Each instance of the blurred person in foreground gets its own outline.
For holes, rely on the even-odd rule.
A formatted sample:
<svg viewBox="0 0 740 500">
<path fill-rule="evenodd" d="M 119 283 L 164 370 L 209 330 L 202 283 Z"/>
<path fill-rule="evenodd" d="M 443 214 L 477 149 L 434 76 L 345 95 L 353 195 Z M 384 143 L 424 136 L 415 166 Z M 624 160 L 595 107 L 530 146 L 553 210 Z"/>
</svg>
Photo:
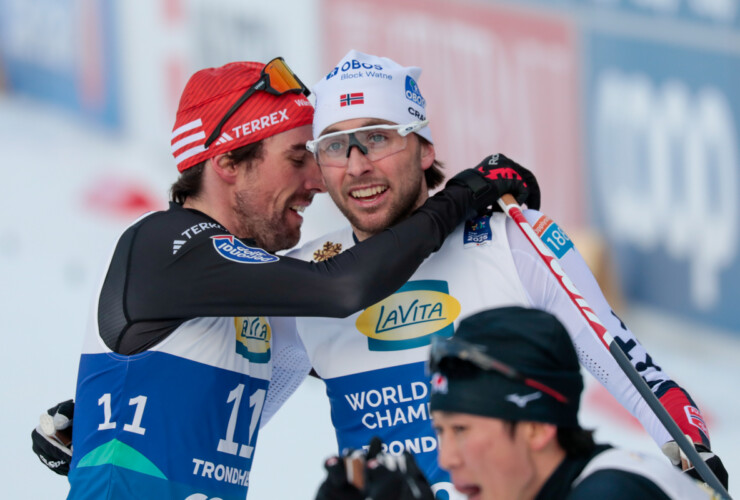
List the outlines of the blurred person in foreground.
<svg viewBox="0 0 740 500">
<path fill-rule="evenodd" d="M 578 358 L 568 333 L 555 316 L 543 311 L 515 306 L 482 311 L 463 320 L 452 338 L 437 336 L 432 341 L 429 364 L 431 375 L 430 409 L 439 443 L 439 465 L 449 471 L 455 488 L 470 500 L 563 500 L 679 499 L 694 500 L 719 498 L 712 490 L 658 458 L 595 443 L 591 432 L 579 427 L 578 412 L 583 385 Z M 433 493 L 409 452 L 394 457 L 383 451 L 378 438 L 374 438 L 366 457 L 354 468 L 358 453 L 350 451 L 342 457 L 333 457 L 326 462 L 328 474 L 316 498 L 335 500 L 432 500 Z"/>
<path fill-rule="evenodd" d="M 432 373 L 430 407 L 439 441 L 439 462 L 451 475 L 456 488 L 472 499 L 486 500 L 497 499 L 594 499 L 605 500 L 630 498 L 673 499 L 697 499 L 718 498 L 712 490 L 655 457 L 594 443 L 591 432 L 581 428 L 578 421 L 579 402 L 583 387 L 578 358 L 567 331 L 553 315 L 543 311 L 518 307 L 506 307 L 482 312 L 465 319 L 451 339 L 436 338 L 431 350 L 430 369 Z"/>
<path fill-rule="evenodd" d="M 306 98 L 309 92 L 279 57 L 269 63 L 239 62 L 196 72 L 187 83 L 180 100 L 171 139 L 172 150 L 180 175 L 171 190 L 169 210 L 146 214 L 130 226 L 118 240 L 93 306 L 79 367 L 72 435 L 73 453 L 69 467 L 70 499 L 175 498 L 245 499 L 259 428 L 301 381 L 307 370 L 289 352 L 301 344 L 280 332 L 273 336 L 269 316 L 297 315 L 346 316 L 385 297 L 397 289 L 460 222 L 483 211 L 498 198 L 494 182 L 471 170 L 472 178 L 457 178 L 407 219 L 352 250 L 327 262 L 307 263 L 272 253 L 295 245 L 299 239 L 303 211 L 324 188 L 319 169 L 304 144 L 311 138 L 312 106 Z M 72 451 L 54 439 L 58 428 L 68 425 L 69 404 L 56 406 L 33 434 L 34 449 L 43 460 L 45 451 Z M 44 461 L 50 468 L 63 472 L 64 458 Z"/>
<path fill-rule="evenodd" d="M 345 319 L 298 318 L 295 326 L 308 354 L 313 372 L 325 382 L 339 450 L 365 448 L 373 435 L 382 438 L 384 450 L 394 455 L 410 452 L 440 498 L 459 496 L 437 460 L 437 443 L 428 412 L 429 390 L 425 367 L 432 335 L 451 336 L 460 319 L 488 308 L 515 305 L 540 308 L 557 316 L 573 339 L 583 365 L 635 416 L 676 465 L 681 460 L 678 446 L 601 343 L 518 228 L 499 211 L 467 221 L 447 239 L 441 249 L 424 262 L 407 283 L 393 295 Z M 289 255 L 318 262 L 348 249 L 407 217 L 429 197 L 429 190 L 437 188 L 445 177 L 435 150 L 424 98 L 419 84 L 421 68 L 405 67 L 388 58 L 350 51 L 313 88 L 317 103 L 309 149 L 314 152 L 330 196 L 349 222 L 349 226 L 308 243 Z M 478 169 L 488 177 L 522 178 L 529 190 L 516 200 L 529 206 L 523 213 L 558 258 L 559 262 L 683 431 L 707 457 L 709 465 L 725 471 L 719 459 L 710 452 L 709 435 L 700 412 L 687 393 L 663 371 L 611 309 L 585 262 L 562 229 L 540 211 L 540 192 L 532 173 L 503 155 L 493 155 L 479 164 Z"/>
</svg>

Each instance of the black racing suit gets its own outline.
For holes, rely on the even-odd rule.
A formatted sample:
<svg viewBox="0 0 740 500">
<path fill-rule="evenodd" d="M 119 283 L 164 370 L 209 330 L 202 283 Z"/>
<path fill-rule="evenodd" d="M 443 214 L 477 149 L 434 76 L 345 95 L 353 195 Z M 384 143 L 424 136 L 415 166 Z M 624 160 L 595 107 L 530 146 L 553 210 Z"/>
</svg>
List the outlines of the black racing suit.
<svg viewBox="0 0 740 500">
<path fill-rule="evenodd" d="M 97 302 L 96 317 L 87 334 L 79 368 L 74 425 L 74 453 L 70 471 L 71 498 L 182 498 L 202 495 L 224 499 L 245 498 L 260 419 L 272 373 L 272 330 L 267 316 L 346 316 L 378 301 L 402 286 L 426 257 L 440 246 L 457 224 L 474 213 L 469 189 L 454 185 L 431 198 L 412 217 L 329 260 L 315 264 L 269 254 L 249 241 L 239 241 L 208 215 L 172 203 L 167 211 L 148 214 L 129 227 L 118 241 Z"/>
</svg>

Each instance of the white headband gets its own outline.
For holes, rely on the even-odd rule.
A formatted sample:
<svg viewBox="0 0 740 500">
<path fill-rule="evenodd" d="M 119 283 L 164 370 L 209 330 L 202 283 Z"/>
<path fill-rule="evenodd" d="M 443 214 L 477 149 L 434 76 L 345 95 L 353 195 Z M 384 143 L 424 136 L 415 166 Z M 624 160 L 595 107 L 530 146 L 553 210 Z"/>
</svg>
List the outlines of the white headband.
<svg viewBox="0 0 740 500">
<path fill-rule="evenodd" d="M 405 124 L 426 119 L 425 99 L 421 95 L 417 82 L 421 74 L 421 69 L 417 67 L 404 67 L 387 58 L 374 56 L 351 50 L 344 57 L 328 75 L 315 84 L 312 90 L 316 99 L 313 127 L 314 140 L 328 127 L 341 121 L 358 118 L 368 118 L 381 119 L 398 124 Z M 432 139 L 429 126 L 415 132 L 431 143 Z"/>
</svg>

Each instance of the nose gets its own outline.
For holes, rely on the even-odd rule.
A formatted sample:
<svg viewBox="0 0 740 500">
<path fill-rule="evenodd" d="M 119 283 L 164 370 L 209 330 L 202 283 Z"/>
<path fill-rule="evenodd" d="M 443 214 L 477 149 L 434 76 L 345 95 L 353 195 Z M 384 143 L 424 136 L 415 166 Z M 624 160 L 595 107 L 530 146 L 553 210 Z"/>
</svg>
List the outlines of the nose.
<svg viewBox="0 0 740 500">
<path fill-rule="evenodd" d="M 307 190 L 314 193 L 321 193 L 326 191 L 325 183 L 318 164 L 312 156 L 307 162 L 306 169 L 304 170 L 305 174 L 304 185 Z"/>
<path fill-rule="evenodd" d="M 347 174 L 353 176 L 360 176 L 372 170 L 373 166 L 371 162 L 367 158 L 358 147 L 353 147 L 348 151 L 347 170 Z"/>
<path fill-rule="evenodd" d="M 450 440 L 438 435 L 438 462 L 441 468 L 451 471 L 460 466 L 461 463 L 459 454 L 455 448 L 455 445 Z"/>
</svg>

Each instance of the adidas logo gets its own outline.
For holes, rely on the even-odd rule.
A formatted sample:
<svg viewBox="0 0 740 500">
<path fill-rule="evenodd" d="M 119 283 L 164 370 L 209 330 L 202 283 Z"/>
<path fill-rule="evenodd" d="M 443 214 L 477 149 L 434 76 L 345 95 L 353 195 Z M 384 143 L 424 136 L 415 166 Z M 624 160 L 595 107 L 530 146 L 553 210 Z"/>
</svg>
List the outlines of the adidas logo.
<svg viewBox="0 0 740 500">
<path fill-rule="evenodd" d="M 220 145 L 233 140 L 233 139 L 227 132 L 223 132 L 219 139 L 216 142 L 217 145 Z"/>
<path fill-rule="evenodd" d="M 172 254 L 175 255 L 179 250 L 186 242 L 186 240 L 174 240 L 173 243 L 173 249 Z"/>
</svg>

